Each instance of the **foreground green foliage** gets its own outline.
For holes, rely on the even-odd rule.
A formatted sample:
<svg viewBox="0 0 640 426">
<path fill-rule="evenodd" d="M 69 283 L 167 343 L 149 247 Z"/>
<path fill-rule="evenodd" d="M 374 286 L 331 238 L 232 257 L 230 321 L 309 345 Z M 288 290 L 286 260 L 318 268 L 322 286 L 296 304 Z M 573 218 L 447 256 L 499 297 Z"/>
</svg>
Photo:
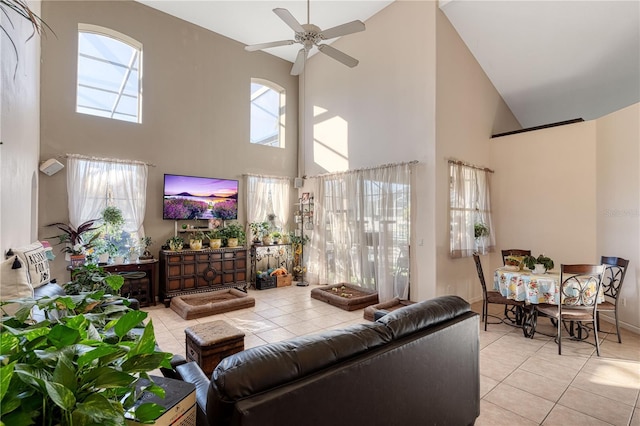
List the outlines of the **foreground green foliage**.
<svg viewBox="0 0 640 426">
<path fill-rule="evenodd" d="M 107 296 L 103 290 L 73 296 L 47 297 L 38 300 L 20 299 L 21 307 L 14 316 L 3 316 L 0 327 L 0 425 L 125 425 L 125 411 L 130 409 L 142 391 L 147 390 L 163 398 L 164 390 L 150 381 L 148 372 L 161 367 L 169 367 L 170 353 L 157 352 L 152 320 L 144 324 L 147 313 L 130 309 L 120 297 Z M 162 412 L 163 408 L 155 404 L 146 403 L 139 406 L 134 412 L 139 422 L 149 422 Z M 36 323 L 29 319 L 33 307 L 43 310 L 47 319 Z"/>
</svg>

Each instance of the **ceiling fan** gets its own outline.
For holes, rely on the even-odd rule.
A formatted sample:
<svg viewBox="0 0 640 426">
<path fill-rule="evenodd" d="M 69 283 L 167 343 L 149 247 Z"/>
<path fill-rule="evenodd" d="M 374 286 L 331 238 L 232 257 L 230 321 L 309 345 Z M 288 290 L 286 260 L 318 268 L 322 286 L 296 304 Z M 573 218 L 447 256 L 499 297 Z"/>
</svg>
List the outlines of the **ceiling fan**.
<svg viewBox="0 0 640 426">
<path fill-rule="evenodd" d="M 299 42 L 303 46 L 298 52 L 296 59 L 291 70 L 291 75 L 298 75 L 303 71 L 305 62 L 311 49 L 315 46 L 319 51 L 351 68 L 355 67 L 360 61 L 327 44 L 321 44 L 323 41 L 365 30 L 365 24 L 357 19 L 353 21 L 324 30 L 322 30 L 317 26 L 309 23 L 309 0 L 307 0 L 307 24 L 300 24 L 292 14 L 287 9 L 281 8 L 276 8 L 272 11 L 289 26 L 295 33 L 293 40 L 284 40 L 257 44 L 246 46 L 244 50 L 253 51 L 294 44 Z"/>
</svg>

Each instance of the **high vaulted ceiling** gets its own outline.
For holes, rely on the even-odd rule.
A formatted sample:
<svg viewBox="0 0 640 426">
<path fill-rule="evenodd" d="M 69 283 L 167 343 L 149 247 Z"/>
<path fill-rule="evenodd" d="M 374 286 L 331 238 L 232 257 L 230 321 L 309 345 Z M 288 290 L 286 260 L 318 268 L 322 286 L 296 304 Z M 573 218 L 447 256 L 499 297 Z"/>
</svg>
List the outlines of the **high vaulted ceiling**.
<svg viewBox="0 0 640 426">
<path fill-rule="evenodd" d="M 472 0 L 442 0 L 439 5 L 524 128 L 577 118 L 594 119 L 640 101 L 640 2 L 636 0 L 602 0 L 529 1 L 523 0 L 494 1 Z M 192 1 L 180 0 L 137 0 L 142 3 L 246 44 L 292 39 L 292 30 L 271 11 L 277 7 L 287 8 L 301 24 L 307 23 L 307 2 L 298 0 L 237 0 L 229 1 L 207 0 Z M 394 0 L 312 0 L 310 4 L 310 22 L 324 29 L 356 19 L 365 21 Z M 268 49 L 269 53 L 293 62 L 299 45 Z M 356 57 L 358 52 L 348 52 Z"/>
</svg>

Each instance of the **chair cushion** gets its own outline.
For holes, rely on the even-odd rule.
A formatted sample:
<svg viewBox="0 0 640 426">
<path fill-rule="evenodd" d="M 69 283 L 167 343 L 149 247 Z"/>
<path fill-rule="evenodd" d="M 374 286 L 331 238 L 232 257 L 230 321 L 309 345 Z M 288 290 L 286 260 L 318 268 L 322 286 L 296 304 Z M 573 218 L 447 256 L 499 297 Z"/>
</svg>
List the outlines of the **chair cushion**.
<svg viewBox="0 0 640 426">
<path fill-rule="evenodd" d="M 489 291 L 485 294 L 487 294 L 487 299 L 488 303 L 499 304 L 505 304 L 509 305 L 522 306 L 524 302 L 506 298 L 500 293 L 496 291 Z"/>
<path fill-rule="evenodd" d="M 597 310 L 600 311 L 614 311 L 616 310 L 615 306 L 616 305 L 610 302 L 606 301 L 605 302 L 599 303 L 597 307 Z"/>
</svg>

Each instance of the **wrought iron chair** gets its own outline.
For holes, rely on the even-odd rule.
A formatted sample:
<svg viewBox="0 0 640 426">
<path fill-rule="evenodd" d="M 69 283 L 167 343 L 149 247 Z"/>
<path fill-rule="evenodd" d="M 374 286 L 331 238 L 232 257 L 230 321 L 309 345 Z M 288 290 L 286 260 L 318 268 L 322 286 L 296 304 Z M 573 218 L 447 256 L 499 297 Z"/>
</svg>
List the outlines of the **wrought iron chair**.
<svg viewBox="0 0 640 426">
<path fill-rule="evenodd" d="M 619 329 L 618 308 L 619 299 L 618 296 L 620 293 L 629 262 L 630 261 L 622 258 L 602 256 L 601 263 L 606 265 L 605 275 L 602 283 L 605 301 L 598 305 L 597 327 L 600 332 L 600 312 L 614 312 L 617 338 L 619 343 L 621 343 L 621 337 Z"/>
<path fill-rule="evenodd" d="M 522 320 L 522 309 L 525 303 L 521 301 L 517 301 L 504 297 L 500 292 L 491 290 L 489 292 L 487 289 L 481 262 L 478 254 L 474 252 L 473 256 L 475 263 L 479 280 L 482 287 L 483 295 L 482 320 L 484 323 L 484 330 L 487 331 L 487 321 L 489 316 L 499 319 L 501 323 L 505 323 L 505 318 L 511 322 L 511 325 L 515 324 L 520 325 Z M 505 309 L 504 318 L 500 318 L 494 315 L 488 315 L 488 304 L 497 304 L 504 305 Z M 511 319 L 510 314 L 514 315 L 516 318 Z M 491 323 L 494 324 L 500 324 L 498 323 Z"/>
<path fill-rule="evenodd" d="M 531 254 L 531 250 L 515 249 L 508 249 L 504 250 L 501 250 L 503 262 L 503 265 L 507 264 L 506 263 L 506 257 L 511 256 L 530 256 Z"/>
<path fill-rule="evenodd" d="M 558 346 L 558 352 L 561 356 L 562 330 L 566 322 L 570 322 L 572 326 L 570 334 L 575 340 L 576 336 L 573 332 L 573 324 L 577 324 L 578 330 L 578 340 L 586 340 L 591 329 L 584 324 L 592 322 L 595 341 L 596 351 L 598 356 L 600 355 L 599 346 L 598 331 L 596 326 L 598 305 L 597 301 L 606 266 L 602 265 L 591 265 L 587 264 L 567 265 L 562 264 L 561 268 L 559 293 L 560 301 L 559 305 L 549 304 L 543 304 L 535 305 L 535 315 L 540 314 L 555 320 L 557 330 L 556 339 Z M 582 338 L 583 331 L 587 334 Z M 533 337 L 534 329 L 531 337 Z"/>
</svg>

